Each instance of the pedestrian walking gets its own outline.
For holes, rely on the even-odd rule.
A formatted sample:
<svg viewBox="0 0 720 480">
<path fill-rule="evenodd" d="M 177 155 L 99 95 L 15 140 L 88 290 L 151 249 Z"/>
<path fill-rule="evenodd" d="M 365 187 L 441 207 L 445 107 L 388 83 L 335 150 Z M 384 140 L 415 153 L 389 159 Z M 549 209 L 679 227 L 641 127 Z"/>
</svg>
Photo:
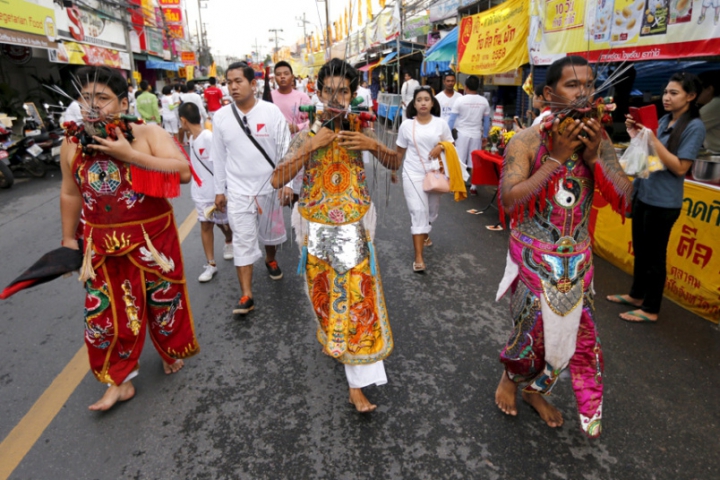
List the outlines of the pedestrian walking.
<svg viewBox="0 0 720 480">
<path fill-rule="evenodd" d="M 465 80 L 465 94 L 456 100 L 453 105 L 449 122 L 449 128 L 457 130 L 457 139 L 455 143 L 460 162 L 468 169 L 472 169 L 472 151 L 481 149 L 486 124 L 489 125 L 490 113 L 490 106 L 486 98 L 478 93 L 480 82 L 477 76 L 471 75 Z M 470 195 L 478 195 L 474 184 L 470 189 Z"/>
<path fill-rule="evenodd" d="M 222 106 L 223 93 L 221 89 L 216 85 L 218 80 L 214 77 L 209 78 L 209 87 L 204 91 L 203 95 L 205 100 L 207 104 L 208 115 L 211 121 L 215 112 L 217 112 Z"/>
<path fill-rule="evenodd" d="M 276 259 L 277 246 L 287 241 L 286 230 L 278 196 L 292 198 L 292 189 L 283 187 L 277 194 L 269 181 L 275 166 L 287 149 L 290 139 L 290 133 L 284 116 L 276 105 L 255 98 L 254 93 L 256 82 L 253 69 L 243 62 L 236 62 L 227 67 L 226 76 L 233 103 L 222 108 L 215 114 L 211 155 L 214 164 L 215 204 L 220 213 L 227 211 L 230 226 L 233 232 L 233 254 L 242 296 L 233 310 L 234 314 L 247 314 L 256 307 L 252 290 L 253 264 L 263 256 L 259 247 L 259 241 L 265 246 L 265 265 L 272 280 L 280 280 L 283 275 Z"/>
<path fill-rule="evenodd" d="M 403 121 L 407 119 L 407 108 L 413 100 L 414 96 L 414 92 L 420 85 L 418 81 L 413 78 L 409 72 L 404 72 L 404 80 L 401 89 L 401 96 L 402 118 Z"/>
<path fill-rule="evenodd" d="M 453 107 L 455 103 L 462 95 L 455 90 L 456 79 L 455 74 L 451 73 L 443 76 L 443 90 L 435 96 L 436 97 L 440 105 L 441 112 L 440 117 L 444 120 L 449 123 Z"/>
<path fill-rule="evenodd" d="M 183 365 L 183 359 L 199 352 L 186 286 L 179 240 L 171 204 L 165 197 L 179 194 L 180 184 L 190 181 L 192 171 L 189 162 L 170 137 L 159 126 L 131 124 L 132 144 L 119 127 L 126 125 L 118 117 L 129 109 L 127 82 L 116 70 L 105 67 L 85 67 L 77 72 L 85 108 L 85 124 L 94 123 L 96 136 L 90 137 L 82 127 L 67 129 L 61 152 L 62 182 L 60 197 L 63 247 L 80 249 L 76 234 L 81 216 L 84 257 L 80 277 L 86 289 L 85 312 L 85 339 L 91 370 L 99 381 L 109 386 L 99 401 L 90 406 L 90 410 L 107 410 L 119 401 L 129 400 L 136 393 L 131 381 L 139 372 L 138 360 L 144 345 L 146 328 L 162 360 L 165 374 L 176 373 Z M 98 132 L 100 125 L 117 135 L 116 141 Z"/>
<path fill-rule="evenodd" d="M 175 111 L 179 104 L 174 103 L 173 90 L 170 85 L 165 85 L 162 90 L 161 107 L 162 120 L 163 128 L 177 140 L 179 141 L 178 135 L 179 129 L 179 122 L 177 112 Z"/>
<path fill-rule="evenodd" d="M 521 130 L 507 146 L 500 185 L 500 198 L 505 211 L 512 220 L 506 269 L 498 290 L 497 299 L 510 291 L 514 329 L 499 356 L 504 368 L 495 396 L 496 405 L 507 415 L 518 415 L 516 400 L 518 385 L 524 385 L 521 398 L 537 411 L 547 425 L 556 429 L 563 424 L 562 413 L 545 400 L 565 368 L 570 369 L 582 430 L 590 437 L 600 436 L 603 406 L 603 354 L 594 318 L 593 287 L 593 257 L 588 226 L 594 188 L 621 214 L 627 211 L 633 186 L 620 167 L 611 142 L 604 132 L 599 118 L 572 120 L 582 115 L 573 109 L 593 100 L 594 74 L 585 58 L 569 56 L 556 61 L 548 68 L 544 98 L 553 98 L 553 112 L 568 112 L 561 128 L 559 119 L 555 119 L 550 132 L 541 125 Z"/>
<path fill-rule="evenodd" d="M 216 210 L 215 203 L 214 168 L 211 154 L 213 133 L 201 124 L 201 118 L 199 110 L 195 104 L 189 102 L 182 105 L 179 109 L 179 116 L 184 130 L 190 133 L 189 148 L 191 163 L 201 182 L 193 181 L 191 187 L 191 196 L 194 201 L 201 229 L 201 239 L 206 259 L 206 263 L 198 280 L 202 283 L 210 281 L 218 271 L 214 253 L 214 226 L 218 227 L 223 233 L 225 240 L 222 257 L 226 260 L 233 260 L 232 232 L 228 224 L 227 214 Z"/>
<path fill-rule="evenodd" d="M 333 59 L 320 69 L 317 83 L 321 101 L 325 106 L 322 121 L 333 121 L 313 135 L 307 130 L 297 135 L 282 162 L 272 176 L 273 185 L 278 189 L 304 167 L 306 171 L 299 201 L 293 209 L 293 226 L 302 249 L 301 262 L 298 271 L 303 273 L 308 294 L 318 322 L 317 338 L 326 354 L 344 364 L 349 388 L 349 400 L 359 412 L 370 412 L 377 409 L 362 392 L 363 387 L 388 383 L 383 361 L 391 352 L 394 345 L 373 243 L 376 214 L 367 189 L 364 165 L 359 154 L 365 150 L 372 151 L 383 165 L 393 170 L 400 166 L 397 153 L 380 144 L 371 131 L 343 131 L 343 118 L 336 114 L 347 110 L 358 86 L 358 71 L 341 59 Z"/>
<path fill-rule="evenodd" d="M 161 117 L 158 105 L 158 97 L 152 93 L 151 88 L 147 81 L 143 80 L 140 84 L 140 89 L 141 93 L 137 96 L 136 102 L 139 115 L 147 124 L 154 125 L 158 125 L 161 121 Z"/>
</svg>

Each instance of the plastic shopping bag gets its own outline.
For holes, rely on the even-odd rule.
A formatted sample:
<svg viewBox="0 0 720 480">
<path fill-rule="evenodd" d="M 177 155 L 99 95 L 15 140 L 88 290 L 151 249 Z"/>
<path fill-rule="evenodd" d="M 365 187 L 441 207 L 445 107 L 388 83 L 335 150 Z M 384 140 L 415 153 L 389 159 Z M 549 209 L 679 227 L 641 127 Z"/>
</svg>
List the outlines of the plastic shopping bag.
<svg viewBox="0 0 720 480">
<path fill-rule="evenodd" d="M 661 170 L 665 168 L 652 146 L 651 139 L 652 133 L 648 128 L 644 128 L 634 135 L 628 148 L 619 160 L 619 162 L 626 174 L 643 178 L 647 178 L 652 172 Z"/>
</svg>

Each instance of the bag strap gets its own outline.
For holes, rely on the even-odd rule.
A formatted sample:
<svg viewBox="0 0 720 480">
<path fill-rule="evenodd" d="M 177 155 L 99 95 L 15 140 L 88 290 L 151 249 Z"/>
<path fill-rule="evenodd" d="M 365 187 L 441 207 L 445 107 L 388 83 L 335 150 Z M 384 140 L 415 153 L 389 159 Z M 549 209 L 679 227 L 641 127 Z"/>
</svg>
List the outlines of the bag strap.
<svg viewBox="0 0 720 480">
<path fill-rule="evenodd" d="M 191 146 L 191 150 L 193 154 L 200 164 L 213 176 L 215 176 L 214 175 L 213 171 L 210 170 L 207 165 L 205 165 L 197 154 L 194 148 L 194 146 Z"/>
<path fill-rule="evenodd" d="M 236 119 L 242 130 L 254 145 L 260 152 L 271 166 L 274 170 L 276 166 L 269 156 L 263 148 L 252 135 L 247 127 L 241 119 L 234 103 L 231 103 L 232 110 Z"/>
</svg>

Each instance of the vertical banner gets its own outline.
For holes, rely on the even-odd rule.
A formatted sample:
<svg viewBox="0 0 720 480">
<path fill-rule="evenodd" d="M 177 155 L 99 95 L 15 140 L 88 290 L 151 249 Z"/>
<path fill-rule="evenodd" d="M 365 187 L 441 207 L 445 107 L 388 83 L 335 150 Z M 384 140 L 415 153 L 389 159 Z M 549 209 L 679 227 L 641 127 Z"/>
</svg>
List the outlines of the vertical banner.
<svg viewBox="0 0 720 480">
<path fill-rule="evenodd" d="M 665 296 L 701 317 L 716 323 L 720 322 L 720 188 L 686 180 L 684 190 L 684 199 L 681 214 L 672 231 L 667 250 L 667 277 L 665 287 Z M 596 190 L 590 222 L 594 240 L 594 252 L 628 273 L 632 274 L 634 259 L 630 218 L 623 224 L 620 216 L 614 212 Z"/>
<path fill-rule="evenodd" d="M 529 61 L 527 42 L 529 30 L 529 0 L 509 0 L 496 7 L 475 15 L 463 18 L 460 27 L 458 43 L 459 69 L 461 73 L 480 75 L 500 74 L 513 70 Z"/>
</svg>

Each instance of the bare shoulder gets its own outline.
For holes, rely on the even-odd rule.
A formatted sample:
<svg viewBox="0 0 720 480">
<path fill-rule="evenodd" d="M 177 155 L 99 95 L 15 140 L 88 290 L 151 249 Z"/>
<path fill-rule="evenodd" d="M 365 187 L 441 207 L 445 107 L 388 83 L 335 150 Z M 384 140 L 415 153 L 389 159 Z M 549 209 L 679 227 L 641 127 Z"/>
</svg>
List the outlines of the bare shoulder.
<svg viewBox="0 0 720 480">
<path fill-rule="evenodd" d="M 64 138 L 61 145 L 61 149 L 60 158 L 62 163 L 70 167 L 71 167 L 76 154 L 79 147 L 78 144 L 71 142 L 68 138 Z"/>
<path fill-rule="evenodd" d="M 156 156 L 169 156 L 181 158 L 182 154 L 177 147 L 171 135 L 161 127 L 157 125 L 139 124 L 133 124 L 131 128 L 135 139 L 131 145 L 134 149 Z"/>
</svg>

